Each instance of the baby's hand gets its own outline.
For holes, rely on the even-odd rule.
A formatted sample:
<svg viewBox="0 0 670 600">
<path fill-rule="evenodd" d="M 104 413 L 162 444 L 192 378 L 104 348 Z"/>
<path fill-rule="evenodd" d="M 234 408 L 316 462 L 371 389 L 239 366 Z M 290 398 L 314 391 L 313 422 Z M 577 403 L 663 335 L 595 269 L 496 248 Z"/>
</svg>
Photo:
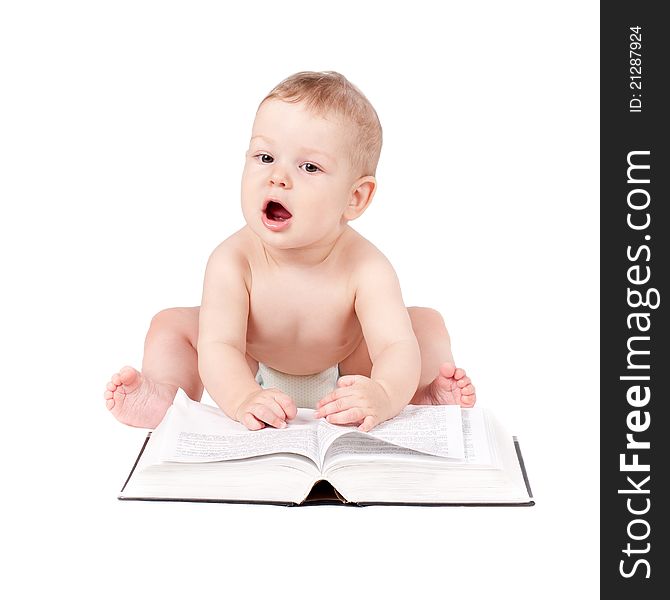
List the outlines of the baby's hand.
<svg viewBox="0 0 670 600">
<path fill-rule="evenodd" d="M 390 408 L 390 401 L 387 393 L 379 383 L 367 377 L 360 375 L 349 375 L 338 378 L 337 389 L 327 395 L 318 402 L 315 418 L 325 417 L 328 422 L 334 424 L 360 424 L 358 430 L 367 432 L 380 423 L 394 416 Z"/>
<path fill-rule="evenodd" d="M 258 430 L 264 428 L 267 424 L 277 428 L 286 428 L 287 420 L 295 418 L 297 410 L 294 400 L 286 394 L 275 388 L 257 390 L 253 393 L 238 407 L 235 418 L 250 430 Z"/>
</svg>

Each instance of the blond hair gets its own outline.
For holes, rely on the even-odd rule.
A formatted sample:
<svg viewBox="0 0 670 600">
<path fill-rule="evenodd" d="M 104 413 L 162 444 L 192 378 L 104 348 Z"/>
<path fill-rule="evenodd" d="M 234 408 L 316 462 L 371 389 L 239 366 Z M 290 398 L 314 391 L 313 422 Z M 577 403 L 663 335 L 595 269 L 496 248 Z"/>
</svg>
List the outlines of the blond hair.
<svg viewBox="0 0 670 600">
<path fill-rule="evenodd" d="M 339 73 L 333 71 L 315 72 L 305 71 L 296 73 L 285 79 L 272 89 L 260 104 L 271 99 L 277 99 L 291 103 L 304 102 L 309 110 L 320 116 L 335 114 L 341 117 L 353 126 L 352 150 L 350 158 L 352 166 L 360 176 L 375 175 L 382 144 L 382 129 L 375 109 L 360 90 Z"/>
</svg>

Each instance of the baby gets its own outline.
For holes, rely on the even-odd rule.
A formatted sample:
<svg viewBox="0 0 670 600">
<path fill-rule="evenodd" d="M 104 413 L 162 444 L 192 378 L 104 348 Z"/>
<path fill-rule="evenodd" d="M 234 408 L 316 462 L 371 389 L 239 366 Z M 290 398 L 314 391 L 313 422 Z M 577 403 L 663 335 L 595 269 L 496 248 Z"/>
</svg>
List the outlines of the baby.
<svg viewBox="0 0 670 600">
<path fill-rule="evenodd" d="M 193 399 L 200 400 L 204 387 L 223 412 L 253 431 L 268 426 L 284 428 L 295 415 L 298 404 L 317 408 L 314 416 L 335 424 L 355 424 L 363 432 L 397 415 L 408 403 L 475 405 L 475 389 L 463 370 L 455 368 L 448 334 L 440 314 L 430 309 L 405 307 L 396 275 L 385 255 L 348 225 L 369 207 L 376 190 L 375 174 L 382 143 L 382 131 L 376 112 L 364 95 L 343 76 L 334 72 L 300 72 L 279 83 L 261 103 L 256 114 L 242 177 L 241 201 L 246 226 L 221 243 L 210 256 L 206 269 L 201 307 L 162 310 L 153 319 L 146 339 L 142 373 L 128 366 L 113 375 L 105 393 L 107 407 L 121 423 L 153 429 L 160 422 L 180 387 Z M 312 399 L 296 400 L 301 380 L 301 375 L 312 392 Z M 299 381 L 279 389 L 282 381 Z"/>
</svg>

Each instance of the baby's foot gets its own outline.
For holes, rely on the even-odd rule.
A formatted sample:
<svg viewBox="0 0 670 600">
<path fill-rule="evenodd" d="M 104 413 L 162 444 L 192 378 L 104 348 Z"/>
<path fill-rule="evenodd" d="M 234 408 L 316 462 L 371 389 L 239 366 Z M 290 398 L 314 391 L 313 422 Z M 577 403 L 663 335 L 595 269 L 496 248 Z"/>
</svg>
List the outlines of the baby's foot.
<svg viewBox="0 0 670 600">
<path fill-rule="evenodd" d="M 419 390 L 412 401 L 413 404 L 429 404 L 433 405 L 444 404 L 459 404 L 465 408 L 472 407 L 476 401 L 475 389 L 470 380 L 463 369 L 455 367 L 454 363 L 445 363 L 440 367 L 438 375 L 431 384 L 427 385 L 423 390 Z"/>
<path fill-rule="evenodd" d="M 146 378 L 134 368 L 126 366 L 112 376 L 104 395 L 107 407 L 118 420 L 125 424 L 137 427 L 148 428 L 155 428 L 161 421 L 174 399 L 177 389 L 169 385 L 156 383 Z"/>
</svg>

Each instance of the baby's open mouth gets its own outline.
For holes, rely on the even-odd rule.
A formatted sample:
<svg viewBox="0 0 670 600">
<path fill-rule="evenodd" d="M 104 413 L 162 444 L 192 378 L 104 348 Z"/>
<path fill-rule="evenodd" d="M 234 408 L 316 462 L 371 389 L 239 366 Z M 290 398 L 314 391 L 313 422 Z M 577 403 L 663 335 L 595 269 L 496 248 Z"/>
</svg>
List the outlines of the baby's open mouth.
<svg viewBox="0 0 670 600">
<path fill-rule="evenodd" d="M 282 222 L 290 219 L 292 215 L 284 206 L 279 203 L 275 201 L 270 201 L 267 205 L 265 209 L 265 213 L 267 218 L 272 221 Z"/>
</svg>

